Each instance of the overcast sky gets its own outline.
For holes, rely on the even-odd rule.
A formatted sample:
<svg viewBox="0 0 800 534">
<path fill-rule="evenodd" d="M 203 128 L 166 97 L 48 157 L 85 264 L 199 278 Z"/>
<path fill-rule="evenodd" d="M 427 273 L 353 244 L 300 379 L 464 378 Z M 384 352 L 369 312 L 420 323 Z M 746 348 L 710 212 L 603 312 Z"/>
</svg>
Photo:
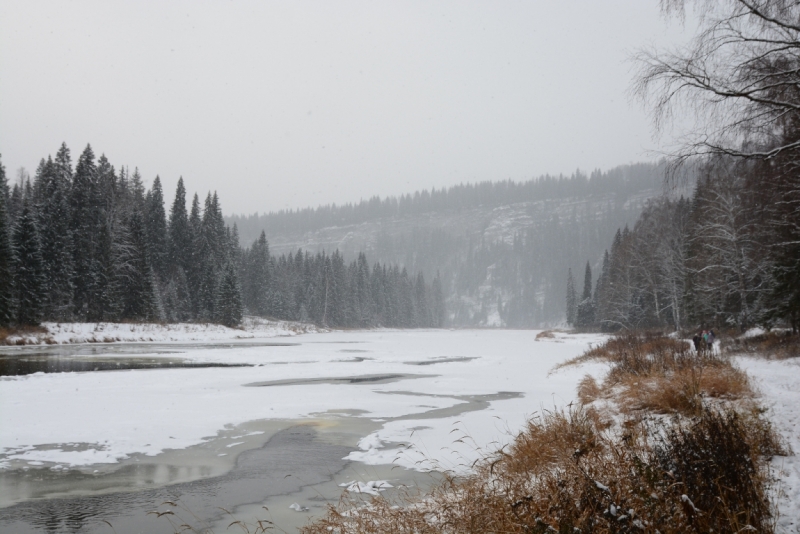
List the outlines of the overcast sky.
<svg viewBox="0 0 800 534">
<path fill-rule="evenodd" d="M 657 0 L 441 1 L 368 1 L 268 2 L 263 0 L 205 1 L 0 1 L 0 152 L 10 180 L 20 166 L 34 172 L 40 158 L 55 153 L 63 140 L 71 148 L 74 163 L 88 142 L 116 166 L 138 166 L 148 186 L 159 173 L 169 200 L 181 174 L 190 192 L 219 191 L 224 213 L 248 213 L 348 201 L 470 181 L 512 179 L 609 167 L 650 158 L 647 151 L 658 147 L 645 110 L 627 96 L 633 67 L 627 58 L 637 47 L 685 42 L 691 30 L 661 17 Z"/>
</svg>

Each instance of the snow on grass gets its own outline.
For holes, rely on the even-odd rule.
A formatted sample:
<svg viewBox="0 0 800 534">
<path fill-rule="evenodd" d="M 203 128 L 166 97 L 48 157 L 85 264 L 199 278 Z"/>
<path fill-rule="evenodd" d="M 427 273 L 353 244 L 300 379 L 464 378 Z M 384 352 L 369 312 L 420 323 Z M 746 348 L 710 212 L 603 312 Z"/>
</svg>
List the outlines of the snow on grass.
<svg viewBox="0 0 800 534">
<path fill-rule="evenodd" d="M 282 336 L 292 336 L 304 333 L 317 332 L 315 325 L 286 321 L 272 321 L 256 317 L 245 317 L 240 328 L 230 328 L 222 325 L 203 323 L 177 323 L 169 324 L 147 323 L 60 323 L 46 322 L 41 325 L 47 332 L 34 332 L 10 335 L 4 342 L 9 345 L 20 345 L 86 343 L 139 342 L 169 342 L 210 341 L 263 338 Z"/>
<path fill-rule="evenodd" d="M 195 361 L 249 364 L 253 367 L 138 370 L 25 375 L 0 379 L 0 401 L 3 422 L 0 426 L 0 467 L 16 467 L 32 461 L 76 467 L 120 460 L 135 454 L 154 455 L 168 449 L 181 449 L 205 442 L 223 429 L 250 421 L 269 419 L 312 421 L 351 413 L 382 422 L 383 427 L 361 440 L 363 448 L 349 458 L 375 464 L 396 462 L 407 468 L 464 470 L 482 453 L 505 445 L 535 411 L 566 405 L 575 398 L 576 384 L 592 365 L 563 369 L 548 375 L 554 365 L 580 354 L 600 336 L 556 334 L 555 338 L 535 341 L 537 331 L 480 330 L 378 331 L 337 332 L 296 335 L 296 346 L 212 346 L 189 349 L 181 356 Z M 356 349 L 372 359 L 342 361 L 343 352 Z M 389 376 L 394 378 L 378 382 L 341 380 L 361 376 Z M 249 384 L 291 380 L 290 385 L 244 387 Z"/>
<path fill-rule="evenodd" d="M 766 416 L 770 419 L 789 445 L 794 455 L 774 458 L 772 462 L 779 480 L 778 487 L 778 505 L 780 516 L 778 520 L 776 532 L 796 533 L 800 531 L 800 459 L 797 455 L 800 451 L 800 359 L 770 360 L 753 357 L 738 357 L 737 362 L 750 376 L 761 394 L 760 403 L 768 410 Z"/>
</svg>

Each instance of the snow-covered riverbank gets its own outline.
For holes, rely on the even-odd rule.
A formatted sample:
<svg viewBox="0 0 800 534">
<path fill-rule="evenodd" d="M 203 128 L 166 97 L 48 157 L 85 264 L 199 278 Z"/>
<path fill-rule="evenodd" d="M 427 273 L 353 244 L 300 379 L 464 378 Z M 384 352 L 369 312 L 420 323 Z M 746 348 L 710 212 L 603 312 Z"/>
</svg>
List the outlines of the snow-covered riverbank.
<svg viewBox="0 0 800 534">
<path fill-rule="evenodd" d="M 80 343 L 147 342 L 195 342 L 266 338 L 318 332 L 321 330 L 311 324 L 287 321 L 272 321 L 255 317 L 245 317 L 240 328 L 230 328 L 219 324 L 199 323 L 177 323 L 169 324 L 147 323 L 60 323 L 46 322 L 42 324 L 43 332 L 32 331 L 12 334 L 5 339 L 5 345 L 75 344 Z"/>
<path fill-rule="evenodd" d="M 758 402 L 767 410 L 765 415 L 774 424 L 776 429 L 784 438 L 794 454 L 786 457 L 775 457 L 772 462 L 778 481 L 776 499 L 780 513 L 776 533 L 800 533 L 800 457 L 796 456 L 800 453 L 800 359 L 774 360 L 752 357 L 738 357 L 737 362 L 749 375 L 760 396 Z"/>
</svg>

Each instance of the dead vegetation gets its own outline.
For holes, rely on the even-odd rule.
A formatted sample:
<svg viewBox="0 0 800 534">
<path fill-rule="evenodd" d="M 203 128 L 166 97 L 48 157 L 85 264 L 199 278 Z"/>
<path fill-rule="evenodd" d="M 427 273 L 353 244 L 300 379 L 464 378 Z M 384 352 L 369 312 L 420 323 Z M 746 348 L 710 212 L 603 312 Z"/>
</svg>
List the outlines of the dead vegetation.
<svg viewBox="0 0 800 534">
<path fill-rule="evenodd" d="M 724 338 L 723 350 L 730 354 L 740 354 L 755 355 L 772 359 L 787 359 L 800 357 L 800 335 L 787 331 L 771 331 L 756 336 L 737 338 Z"/>
<path fill-rule="evenodd" d="M 625 336 L 612 339 L 575 360 L 603 359 L 612 365 L 601 385 L 589 375 L 579 383 L 578 394 L 581 404 L 534 417 L 508 448 L 479 461 L 471 475 L 462 478 L 448 477 L 426 495 L 404 494 L 391 500 L 381 496 L 366 500 L 346 494 L 338 505 L 329 507 L 327 515 L 301 529 L 305 534 L 340 533 L 531 533 L 596 533 L 773 532 L 775 516 L 768 492 L 772 480 L 766 459 L 785 452 L 773 428 L 749 398 L 752 394 L 746 375 L 721 355 L 693 353 L 683 341 L 653 336 Z M 616 425 L 591 405 L 598 399 L 619 405 L 622 418 Z"/>
<path fill-rule="evenodd" d="M 578 397 L 585 405 L 598 398 L 612 399 L 622 412 L 629 415 L 638 410 L 666 414 L 697 415 L 702 408 L 705 399 L 734 400 L 753 397 L 753 392 L 746 374 L 735 366 L 727 356 L 709 351 L 698 352 L 692 351 L 688 342 L 656 335 L 642 334 L 628 334 L 612 338 L 604 344 L 591 349 L 581 356 L 567 362 L 561 366 L 574 365 L 592 360 L 606 361 L 611 364 L 608 373 L 600 385 L 587 377 L 579 384 Z"/>
<path fill-rule="evenodd" d="M 379 496 L 367 501 L 348 495 L 324 517 L 301 529 L 306 534 L 337 533 L 341 534 L 397 532 L 420 533 L 506 532 L 511 533 L 587 532 L 600 533 L 622 532 L 669 533 L 702 532 L 734 533 L 743 531 L 772 532 L 773 516 L 766 489 L 770 478 L 762 457 L 780 450 L 773 434 L 752 433 L 752 421 L 731 410 L 704 409 L 699 416 L 690 420 L 644 420 L 619 433 L 607 431 L 589 411 L 579 406 L 565 411 L 547 413 L 530 421 L 509 449 L 484 460 L 473 475 L 460 479 L 450 477 L 424 497 L 391 501 Z"/>
<path fill-rule="evenodd" d="M 555 337 L 553 331 L 549 330 L 545 330 L 541 332 L 540 332 L 536 335 L 535 340 L 538 341 L 542 339 L 554 339 Z"/>
<path fill-rule="evenodd" d="M 11 344 L 22 345 L 26 344 L 26 338 L 48 333 L 45 327 L 39 326 L 21 325 L 16 327 L 0 327 L 0 345 L 7 344 Z M 10 337 L 14 341 L 9 341 Z"/>
</svg>

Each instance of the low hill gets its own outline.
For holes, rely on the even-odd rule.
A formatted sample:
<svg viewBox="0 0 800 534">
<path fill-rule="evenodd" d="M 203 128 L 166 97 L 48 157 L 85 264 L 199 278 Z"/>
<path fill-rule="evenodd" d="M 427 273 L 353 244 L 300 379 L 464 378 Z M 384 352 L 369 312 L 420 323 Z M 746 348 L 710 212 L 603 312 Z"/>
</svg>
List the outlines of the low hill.
<svg viewBox="0 0 800 534">
<path fill-rule="evenodd" d="M 582 277 L 587 259 L 597 274 L 603 254 L 617 229 L 635 221 L 648 199 L 661 193 L 664 173 L 663 164 L 641 163 L 617 167 L 605 172 L 575 173 L 570 176 L 544 176 L 524 182 L 485 182 L 380 199 L 376 197 L 356 204 L 332 205 L 258 215 L 228 217 L 226 223 L 237 225 L 242 245 L 251 244 L 264 230 L 272 252 L 279 255 L 303 249 L 311 252 L 339 250 L 348 259 L 363 251 L 371 262 L 399 263 L 412 272 L 422 271 L 428 281 L 439 271 L 447 298 L 449 317 L 453 326 L 504 326 L 531 327 L 552 325 L 564 321 L 566 276 L 571 268 L 576 279 Z"/>
</svg>

